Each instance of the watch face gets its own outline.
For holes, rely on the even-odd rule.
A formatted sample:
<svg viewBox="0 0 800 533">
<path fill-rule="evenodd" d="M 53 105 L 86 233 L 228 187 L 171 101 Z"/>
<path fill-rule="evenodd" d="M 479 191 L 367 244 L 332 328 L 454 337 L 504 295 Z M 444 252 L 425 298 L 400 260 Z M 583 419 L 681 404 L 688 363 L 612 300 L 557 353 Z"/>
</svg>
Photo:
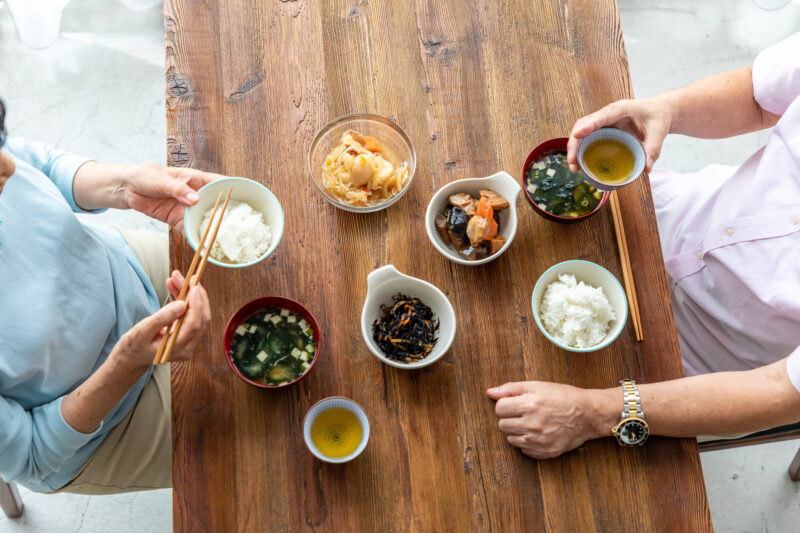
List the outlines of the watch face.
<svg viewBox="0 0 800 533">
<path fill-rule="evenodd" d="M 636 419 L 631 419 L 623 422 L 619 427 L 617 431 L 617 435 L 622 443 L 629 446 L 633 446 L 642 443 L 648 435 L 648 429 L 646 425 L 643 421 Z"/>
</svg>

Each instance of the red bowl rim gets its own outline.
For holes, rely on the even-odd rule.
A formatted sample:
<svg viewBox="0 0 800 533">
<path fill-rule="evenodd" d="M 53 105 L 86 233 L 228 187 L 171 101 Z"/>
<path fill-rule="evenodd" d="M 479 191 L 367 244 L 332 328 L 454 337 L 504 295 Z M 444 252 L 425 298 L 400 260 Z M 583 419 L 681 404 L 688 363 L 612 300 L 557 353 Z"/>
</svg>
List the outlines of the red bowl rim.
<svg viewBox="0 0 800 533">
<path fill-rule="evenodd" d="M 293 299 L 281 296 L 263 296 L 252 300 L 241 306 L 231 317 L 228 321 L 224 331 L 223 342 L 223 348 L 226 360 L 231 369 L 240 379 L 253 386 L 264 389 L 282 389 L 294 384 L 309 374 L 319 357 L 321 349 L 321 338 L 319 326 L 313 314 L 302 304 Z M 300 376 L 289 382 L 279 385 L 272 385 L 256 382 L 244 376 L 232 361 L 230 350 L 234 331 L 239 325 L 256 312 L 269 307 L 276 307 L 297 313 L 308 322 L 312 329 L 316 345 L 314 356 L 308 368 Z"/>
<path fill-rule="evenodd" d="M 535 147 L 528 155 L 523 166 L 521 180 L 523 192 L 533 208 L 538 212 L 544 214 L 545 218 L 550 218 L 567 222 L 579 221 L 592 215 L 599 211 L 608 200 L 610 191 L 603 191 L 603 196 L 600 202 L 596 208 L 590 212 L 577 217 L 565 217 L 553 214 L 539 207 L 531 197 L 527 188 L 526 175 L 528 170 L 532 163 L 544 155 L 551 152 L 558 151 L 567 151 L 567 144 L 570 138 L 564 137 L 547 139 Z"/>
</svg>

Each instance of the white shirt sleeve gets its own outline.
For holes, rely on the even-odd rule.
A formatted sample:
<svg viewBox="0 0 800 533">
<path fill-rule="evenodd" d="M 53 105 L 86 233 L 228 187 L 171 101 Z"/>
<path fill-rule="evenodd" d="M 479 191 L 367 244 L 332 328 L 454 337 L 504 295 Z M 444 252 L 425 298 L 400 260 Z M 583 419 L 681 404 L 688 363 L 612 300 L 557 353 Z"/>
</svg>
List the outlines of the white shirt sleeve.
<svg viewBox="0 0 800 533">
<path fill-rule="evenodd" d="M 783 115 L 792 102 L 800 96 L 800 31 L 782 41 L 762 51 L 754 61 L 752 78 L 755 99 L 762 108 L 776 115 Z"/>
<path fill-rule="evenodd" d="M 796 389 L 800 392 L 800 346 L 787 358 L 786 366 L 787 364 L 787 372 L 790 380 Z"/>
</svg>

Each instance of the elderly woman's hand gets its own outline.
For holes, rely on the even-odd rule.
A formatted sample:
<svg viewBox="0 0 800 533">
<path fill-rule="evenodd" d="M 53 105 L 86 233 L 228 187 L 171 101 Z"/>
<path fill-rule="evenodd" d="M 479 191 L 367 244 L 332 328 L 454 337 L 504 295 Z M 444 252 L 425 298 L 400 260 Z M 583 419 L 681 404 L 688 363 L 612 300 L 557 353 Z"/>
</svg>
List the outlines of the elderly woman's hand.
<svg viewBox="0 0 800 533">
<path fill-rule="evenodd" d="M 556 383 L 531 381 L 533 382 L 512 382 L 488 390 L 487 394 L 493 399 L 497 400 L 495 411 L 499 418 L 499 429 L 506 434 L 509 443 L 521 449 L 524 454 L 537 459 L 554 458 L 581 445 L 587 440 L 610 434 L 611 424 L 597 416 L 592 393 L 600 393 L 604 391 L 594 391 Z M 602 425 L 608 423 L 607 428 Z"/>
<path fill-rule="evenodd" d="M 164 167 L 148 164 L 138 164 L 128 167 L 122 186 L 125 203 L 128 207 L 175 227 L 178 231 L 183 232 L 183 218 L 186 207 L 195 204 L 199 199 L 195 191 L 209 183 L 224 176 L 188 168 Z"/>
<path fill-rule="evenodd" d="M 183 233 L 183 218 L 186 207 L 193 205 L 198 201 L 197 190 L 209 183 L 224 176 L 188 168 L 163 167 L 145 163 L 132 165 L 106 164 L 89 161 L 78 169 L 73 180 L 73 195 L 77 205 L 86 210 L 106 208 L 133 209 L 173 226 L 179 231 Z"/>
<path fill-rule="evenodd" d="M 658 158 L 665 138 L 669 132 L 671 124 L 671 112 L 669 106 L 662 100 L 657 97 L 639 100 L 620 100 L 609 105 L 576 121 L 569 138 L 568 145 L 568 162 L 572 171 L 579 171 L 577 156 L 579 141 L 594 131 L 604 127 L 612 127 L 625 130 L 637 136 L 642 142 L 646 157 L 645 171 L 651 171 L 654 163 Z"/>
<path fill-rule="evenodd" d="M 185 318 L 170 359 L 172 361 L 180 361 L 190 357 L 199 341 L 205 337 L 211 318 L 210 307 L 207 293 L 201 285 L 196 285 L 189 290 L 187 304 L 181 301 L 174 301 L 150 316 L 142 320 L 120 338 L 111 355 L 118 362 L 134 370 L 148 367 L 152 362 L 166 329 L 185 312 Z M 167 282 L 167 286 L 172 294 L 177 297 L 185 280 L 176 270 Z"/>
</svg>

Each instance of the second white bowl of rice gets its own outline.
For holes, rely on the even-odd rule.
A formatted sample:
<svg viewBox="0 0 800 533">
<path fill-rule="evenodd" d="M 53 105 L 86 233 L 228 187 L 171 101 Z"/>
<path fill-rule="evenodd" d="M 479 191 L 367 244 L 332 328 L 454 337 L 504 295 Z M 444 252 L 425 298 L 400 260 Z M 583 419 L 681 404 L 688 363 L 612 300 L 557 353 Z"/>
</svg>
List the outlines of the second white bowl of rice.
<svg viewBox="0 0 800 533">
<path fill-rule="evenodd" d="M 229 187 L 233 187 L 229 204 L 209 259 L 209 263 L 228 268 L 239 268 L 251 266 L 261 261 L 273 253 L 282 238 L 284 226 L 284 217 L 281 205 L 273 193 L 264 186 L 254 180 L 238 177 L 229 177 L 213 181 L 197 191 L 200 199 L 195 205 L 186 209 L 184 217 L 184 232 L 191 247 L 196 250 L 206 226 L 210 221 L 210 214 L 221 191 L 223 195 L 220 205 L 220 210 Z"/>
<path fill-rule="evenodd" d="M 554 344 L 565 350 L 582 353 L 599 350 L 609 345 L 619 336 L 627 320 L 628 306 L 625 291 L 615 276 L 598 264 L 581 260 L 569 260 L 552 266 L 540 276 L 534 288 L 532 296 L 532 306 L 535 322 L 544 336 Z"/>
</svg>

